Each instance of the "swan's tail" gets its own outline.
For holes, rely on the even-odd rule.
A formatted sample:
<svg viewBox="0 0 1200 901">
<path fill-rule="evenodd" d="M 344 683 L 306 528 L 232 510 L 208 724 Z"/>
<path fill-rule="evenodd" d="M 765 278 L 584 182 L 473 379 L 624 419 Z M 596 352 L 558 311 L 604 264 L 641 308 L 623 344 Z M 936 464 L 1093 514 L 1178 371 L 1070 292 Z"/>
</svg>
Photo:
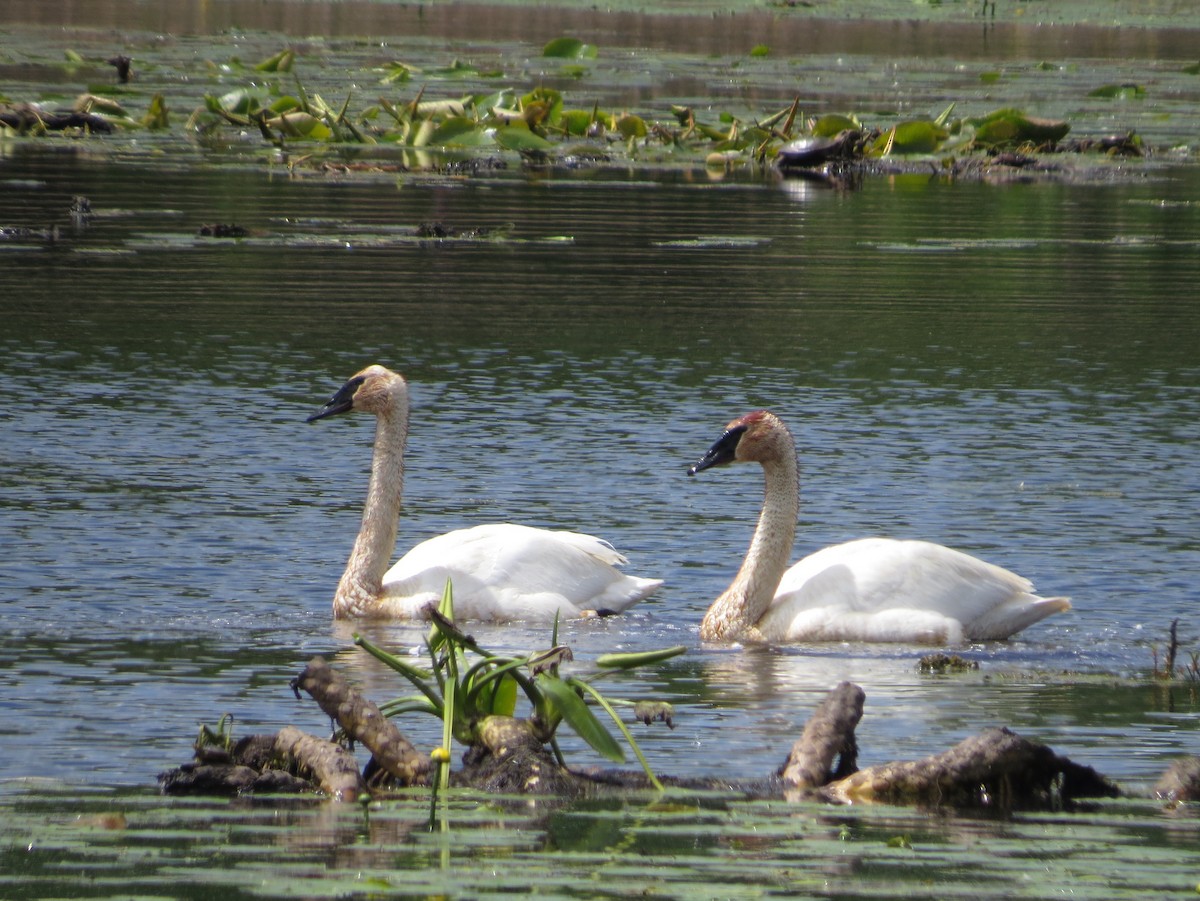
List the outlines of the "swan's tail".
<svg viewBox="0 0 1200 901">
<path fill-rule="evenodd" d="M 977 620 L 964 625 L 965 638 L 972 640 L 1003 640 L 1052 615 L 1070 610 L 1072 606 L 1068 597 L 1043 598 L 1035 595 L 1025 595 L 994 608 Z"/>
</svg>

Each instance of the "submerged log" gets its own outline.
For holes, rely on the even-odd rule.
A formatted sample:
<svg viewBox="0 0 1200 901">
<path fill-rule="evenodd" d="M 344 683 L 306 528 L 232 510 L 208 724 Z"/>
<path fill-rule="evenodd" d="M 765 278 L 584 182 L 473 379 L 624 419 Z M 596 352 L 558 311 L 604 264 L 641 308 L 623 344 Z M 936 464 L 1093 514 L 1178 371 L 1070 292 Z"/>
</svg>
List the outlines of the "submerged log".
<svg viewBox="0 0 1200 901">
<path fill-rule="evenodd" d="M 890 763 L 862 770 L 825 787 L 819 796 L 839 803 L 874 802 L 997 809 L 1070 807 L 1077 798 L 1118 796 L 1118 788 L 1091 769 L 1056 755 L 1048 746 L 1025 739 L 1006 728 L 993 728 L 965 740 L 946 752 L 916 761 Z"/>
<path fill-rule="evenodd" d="M 291 685 L 298 698 L 300 688 L 311 695 L 325 713 L 338 723 L 351 740 L 358 741 L 370 750 L 377 764 L 403 785 L 426 784 L 432 767 L 431 759 L 418 751 L 374 703 L 364 697 L 319 656 L 313 658 Z"/>
<path fill-rule="evenodd" d="M 856 770 L 857 748 L 855 730 L 862 716 L 865 693 L 860 687 L 849 682 L 843 682 L 829 693 L 806 723 L 801 736 L 794 744 L 787 760 L 778 774 L 787 786 L 801 789 L 818 788 L 835 779 L 847 776 Z M 833 765 L 835 758 L 839 760 L 836 770 Z"/>
</svg>

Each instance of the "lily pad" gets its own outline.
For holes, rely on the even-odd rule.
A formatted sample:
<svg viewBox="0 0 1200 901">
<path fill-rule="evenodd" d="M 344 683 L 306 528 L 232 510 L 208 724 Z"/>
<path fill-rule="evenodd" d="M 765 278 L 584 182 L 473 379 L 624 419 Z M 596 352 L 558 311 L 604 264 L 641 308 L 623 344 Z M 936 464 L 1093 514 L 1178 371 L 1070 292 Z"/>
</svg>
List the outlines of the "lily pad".
<svg viewBox="0 0 1200 901">
<path fill-rule="evenodd" d="M 946 130 L 927 120 L 900 122 L 879 138 L 874 147 L 875 151 L 881 153 L 912 154 L 933 153 L 949 135 Z"/>
<path fill-rule="evenodd" d="M 1071 128 L 1067 122 L 1030 117 L 1015 109 L 1007 108 L 995 111 L 982 118 L 968 120 L 975 128 L 975 142 L 987 146 L 1007 146 L 1025 144 L 1039 145 L 1056 143 L 1064 138 Z"/>
<path fill-rule="evenodd" d="M 859 123 L 849 116 L 838 114 L 828 114 L 820 117 L 812 125 L 811 132 L 814 137 L 834 137 L 844 131 L 859 128 Z"/>
<path fill-rule="evenodd" d="M 592 45 L 575 38 L 563 37 L 552 40 L 545 45 L 542 53 L 544 57 L 568 59 L 594 59 L 598 57 L 598 49 Z"/>
<path fill-rule="evenodd" d="M 1097 88 L 1089 92 L 1088 97 L 1112 99 L 1142 99 L 1146 94 L 1146 90 L 1142 86 L 1134 84 L 1121 84 L 1119 85 L 1108 85 Z"/>
<path fill-rule="evenodd" d="M 493 133 L 494 140 L 500 146 L 508 150 L 523 152 L 551 152 L 556 145 L 531 131 L 527 126 L 515 124 L 496 129 Z"/>
<path fill-rule="evenodd" d="M 429 134 L 426 141 L 426 145 L 441 146 L 473 147 L 490 145 L 494 143 L 492 139 L 474 120 L 464 117 L 455 116 L 445 119 Z"/>
</svg>

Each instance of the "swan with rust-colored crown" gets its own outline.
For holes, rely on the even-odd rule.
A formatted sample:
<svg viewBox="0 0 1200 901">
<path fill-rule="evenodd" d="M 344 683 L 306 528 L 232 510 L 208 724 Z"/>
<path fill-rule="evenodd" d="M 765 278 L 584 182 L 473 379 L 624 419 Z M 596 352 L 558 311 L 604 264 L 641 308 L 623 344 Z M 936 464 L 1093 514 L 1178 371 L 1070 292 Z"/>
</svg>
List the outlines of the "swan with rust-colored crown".
<svg viewBox="0 0 1200 901">
<path fill-rule="evenodd" d="M 760 410 L 735 419 L 688 475 L 732 462 L 758 462 L 765 473 L 765 498 L 751 545 L 731 585 L 709 608 L 699 630 L 704 640 L 791 641 L 854 641 L 953 644 L 969 640 L 1002 640 L 1054 613 L 1071 609 L 1066 597 L 1040 598 L 1026 578 L 959 551 L 925 541 L 866 538 L 824 548 L 789 567 L 799 506 L 799 476 L 794 440 L 782 421 L 772 413 Z"/>
<path fill-rule="evenodd" d="M 614 567 L 627 561 L 608 542 L 582 533 L 541 529 L 509 523 L 488 524 L 449 532 L 418 544 L 388 570 L 388 563 L 396 543 L 403 484 L 403 457 L 408 432 L 409 408 L 407 384 L 401 375 L 374 364 L 353 375 L 309 422 L 352 410 L 375 414 L 377 422 L 372 465 L 361 527 L 333 600 L 334 617 L 425 619 L 440 600 L 448 578 L 453 586 L 455 618 L 501 622 L 518 620 L 548 622 L 555 619 L 621 612 L 657 589 L 663 582 L 624 574 Z"/>
</svg>

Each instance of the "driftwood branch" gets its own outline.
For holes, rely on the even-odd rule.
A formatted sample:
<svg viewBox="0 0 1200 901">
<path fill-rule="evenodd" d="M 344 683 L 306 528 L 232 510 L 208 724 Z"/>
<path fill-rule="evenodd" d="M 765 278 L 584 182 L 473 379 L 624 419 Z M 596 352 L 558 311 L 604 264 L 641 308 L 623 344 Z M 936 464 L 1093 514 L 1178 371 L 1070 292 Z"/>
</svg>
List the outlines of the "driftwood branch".
<svg viewBox="0 0 1200 901">
<path fill-rule="evenodd" d="M 849 682 L 843 682 L 829 693 L 807 722 L 800 737 L 794 744 L 787 760 L 778 774 L 789 787 L 803 789 L 822 787 L 832 780 L 853 773 L 856 768 L 857 749 L 855 730 L 863 714 L 865 694 L 860 687 Z M 835 758 L 840 760 L 835 771 L 833 766 Z"/>
<path fill-rule="evenodd" d="M 1118 789 L 1091 769 L 1056 755 L 1048 746 L 1023 738 L 1006 728 L 992 728 L 965 740 L 944 753 L 916 761 L 890 763 L 862 770 L 827 786 L 820 794 L 826 799 L 844 803 L 876 801 L 897 804 L 920 804 L 1009 809 L 1017 807 L 1049 808 L 1070 805 L 1078 798 L 1118 795 Z"/>
<path fill-rule="evenodd" d="M 332 742 L 313 736 L 289 725 L 281 729 L 274 738 L 273 747 L 276 754 L 291 762 L 296 770 L 302 774 L 310 774 L 323 792 L 337 800 L 354 801 L 366 788 L 353 754 L 348 750 Z"/>
<path fill-rule="evenodd" d="M 419 752 L 374 703 L 364 697 L 319 656 L 313 658 L 291 685 L 298 696 L 300 688 L 311 695 L 325 713 L 337 722 L 350 738 L 361 743 L 372 752 L 375 762 L 403 785 L 425 784 L 432 765 L 430 758 Z"/>
<path fill-rule="evenodd" d="M 755 795 L 797 797 L 840 803 L 874 802 L 1007 810 L 1070 808 L 1077 799 L 1118 796 L 1118 788 L 1095 771 L 1054 753 L 1050 748 L 1003 728 L 989 729 L 940 754 L 909 762 L 893 762 L 856 771 L 857 746 L 855 732 L 863 713 L 865 694 L 859 686 L 844 681 L 823 698 L 775 778 L 744 786 Z M 403 785 L 427 784 L 432 768 L 430 758 L 417 750 L 382 713 L 318 656 L 292 683 L 293 691 L 306 690 L 351 738 L 365 745 L 374 755 L 363 777 L 356 772 L 353 756 L 343 748 L 288 727 L 276 735 L 251 735 L 227 750 L 221 746 L 197 747 L 197 761 L 160 776 L 163 792 L 234 793 L 244 791 L 304 790 L 310 785 L 279 769 L 281 762 L 318 782 L 322 790 L 335 798 L 352 799 L 376 784 L 370 773 L 385 771 Z M 475 724 L 475 741 L 467 749 L 454 782 L 489 791 L 571 796 L 606 788 L 633 790 L 648 787 L 644 775 L 610 770 L 583 771 L 566 769 L 552 756 L 530 720 L 494 716 Z M 1185 758 L 1176 762 L 1155 788 L 1158 797 L 1174 802 L 1200 798 L 1200 758 Z M 683 780 L 663 777 L 664 782 L 685 787 L 729 787 L 727 780 Z"/>
</svg>

